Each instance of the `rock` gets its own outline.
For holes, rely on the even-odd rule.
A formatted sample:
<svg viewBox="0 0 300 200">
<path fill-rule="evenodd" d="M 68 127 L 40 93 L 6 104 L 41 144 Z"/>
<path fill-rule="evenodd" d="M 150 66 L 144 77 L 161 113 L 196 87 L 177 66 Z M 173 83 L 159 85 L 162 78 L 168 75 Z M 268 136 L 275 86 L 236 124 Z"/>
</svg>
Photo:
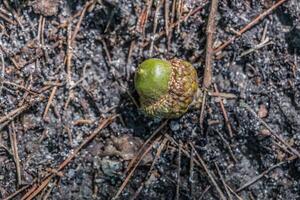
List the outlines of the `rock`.
<svg viewBox="0 0 300 200">
<path fill-rule="evenodd" d="M 101 161 L 101 168 L 104 174 L 108 176 L 115 176 L 119 174 L 119 172 L 121 172 L 123 167 L 122 162 L 115 160 L 113 160 L 107 157 L 104 157 Z"/>
<path fill-rule="evenodd" d="M 259 107 L 258 115 L 260 118 L 264 118 L 267 117 L 268 113 L 268 111 L 265 105 L 263 104 L 262 103 Z"/>
<path fill-rule="evenodd" d="M 59 2 L 58 0 L 35 0 L 32 5 L 33 9 L 36 14 L 40 14 L 44 16 L 52 16 L 57 15 L 58 10 Z"/>
</svg>

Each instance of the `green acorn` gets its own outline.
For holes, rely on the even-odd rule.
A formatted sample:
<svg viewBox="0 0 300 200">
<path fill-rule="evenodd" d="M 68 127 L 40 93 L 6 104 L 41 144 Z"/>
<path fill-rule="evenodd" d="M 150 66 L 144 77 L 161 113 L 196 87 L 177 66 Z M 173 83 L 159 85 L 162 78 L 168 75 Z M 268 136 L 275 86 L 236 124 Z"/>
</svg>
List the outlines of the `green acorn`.
<svg viewBox="0 0 300 200">
<path fill-rule="evenodd" d="M 198 79 L 196 70 L 190 63 L 176 58 L 169 61 L 165 60 L 151 58 L 140 64 L 136 72 L 134 80 L 135 82 L 135 87 L 139 95 L 140 99 L 141 108 L 144 113 L 150 116 L 164 118 L 177 118 L 184 114 L 195 99 L 196 96 L 199 103 L 198 95 L 200 91 L 198 87 Z"/>
</svg>

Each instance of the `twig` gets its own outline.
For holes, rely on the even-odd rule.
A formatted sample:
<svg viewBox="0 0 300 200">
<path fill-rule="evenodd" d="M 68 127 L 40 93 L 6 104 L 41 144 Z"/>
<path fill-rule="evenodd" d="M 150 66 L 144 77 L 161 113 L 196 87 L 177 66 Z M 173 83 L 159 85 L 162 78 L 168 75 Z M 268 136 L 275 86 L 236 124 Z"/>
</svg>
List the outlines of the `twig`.
<svg viewBox="0 0 300 200">
<path fill-rule="evenodd" d="M 200 121 L 199 119 L 201 130 L 203 130 L 204 114 L 206 101 L 206 99 L 207 93 L 208 92 L 204 91 L 202 102 L 202 104 L 200 114 Z"/>
<path fill-rule="evenodd" d="M 0 18 L 9 23 L 13 25 L 17 24 L 12 20 L 6 16 L 4 14 L 0 13 Z"/>
<path fill-rule="evenodd" d="M 169 27 L 169 37 L 171 36 L 171 32 L 170 30 L 171 30 L 179 24 L 185 21 L 190 17 L 201 11 L 208 1 L 209 0 L 205 0 L 204 3 L 204 5 L 201 5 L 197 7 L 193 10 L 175 22 L 170 24 Z M 153 37 L 155 37 L 155 41 L 157 40 L 166 34 L 166 31 L 164 30 L 158 33 Z M 147 47 L 150 43 L 151 42 L 145 42 L 147 43 L 143 44 L 143 48 Z"/>
<path fill-rule="evenodd" d="M 214 97 L 218 97 L 228 99 L 237 99 L 237 96 L 231 93 L 216 92 L 210 91 L 209 90 L 208 95 Z"/>
<path fill-rule="evenodd" d="M 164 17 L 165 21 L 164 19 L 165 25 L 165 30 L 167 39 L 167 43 L 168 43 L 169 33 L 169 0 L 165 0 L 164 11 Z M 169 45 L 168 48 L 166 49 L 169 49 Z"/>
<path fill-rule="evenodd" d="M 191 149 L 190 156 L 190 162 L 189 177 L 190 192 L 190 196 L 192 197 L 193 200 L 194 192 L 194 153 L 193 149 Z"/>
<path fill-rule="evenodd" d="M 227 129 L 228 129 L 229 135 L 232 139 L 233 136 L 233 133 L 230 122 L 228 118 L 228 117 L 223 101 L 220 97 L 219 100 L 220 105 L 223 115 Z M 216 93 L 219 93 L 219 91 L 216 84 L 214 84 L 214 86 Z"/>
<path fill-rule="evenodd" d="M 235 195 L 238 200 L 243 200 L 243 198 L 238 195 L 230 186 L 225 183 L 227 188 L 229 189 L 231 193 Z"/>
<path fill-rule="evenodd" d="M 3 52 L 0 53 L 1 57 L 1 66 L 0 81 L 0 97 L 2 93 L 3 82 L 5 75 L 5 66 L 4 57 L 2 53 Z"/>
<path fill-rule="evenodd" d="M 205 190 L 204 190 L 199 198 L 199 200 L 202 200 L 203 199 L 205 194 L 208 192 L 211 187 L 210 185 L 206 187 Z"/>
<path fill-rule="evenodd" d="M 5 198 L 3 199 L 5 200 L 9 200 L 13 198 L 17 195 L 24 191 L 25 190 L 31 186 L 29 185 L 27 185 L 23 187 L 18 190 L 12 194 L 8 196 Z"/>
<path fill-rule="evenodd" d="M 73 46 L 73 43 L 80 29 L 81 24 L 86 12 L 90 5 L 91 6 L 94 2 L 93 0 L 88 2 L 87 2 L 81 12 L 81 14 L 78 22 L 76 26 L 72 36 L 71 39 L 71 43 Z"/>
<path fill-rule="evenodd" d="M 57 86 L 54 86 L 48 100 L 45 110 L 43 116 L 43 120 L 45 120 L 47 116 L 48 112 L 49 109 L 55 96 L 57 90 Z"/>
<path fill-rule="evenodd" d="M 12 122 L 10 127 L 9 128 L 9 133 L 12 151 L 14 160 L 16 167 L 17 180 L 18 186 L 22 185 L 21 172 L 20 161 L 18 153 L 17 138 L 15 130 L 14 122 Z"/>
<path fill-rule="evenodd" d="M 174 24 L 175 19 L 176 5 L 176 0 L 173 0 L 172 3 L 171 16 L 170 23 L 171 25 Z M 172 31 L 175 26 L 169 26 L 169 29 L 164 32 L 166 33 L 168 32 L 169 33 L 167 37 L 167 45 L 168 49 L 170 49 L 172 37 Z M 178 24 L 180 23 L 176 24 L 176 26 L 180 25 Z M 169 13 L 169 10 L 168 11 Z"/>
<path fill-rule="evenodd" d="M 154 18 L 153 27 L 153 37 L 151 37 L 151 41 L 149 53 L 149 56 L 152 57 L 154 43 L 155 37 L 154 39 L 155 35 L 155 34 L 157 30 L 157 26 L 158 22 L 157 24 L 158 21 L 159 11 L 163 3 L 163 0 L 159 0 L 156 6 Z"/>
<path fill-rule="evenodd" d="M 126 70 L 125 68 L 126 72 L 126 80 L 129 80 L 130 79 L 131 67 L 131 61 L 132 53 L 134 49 L 135 45 L 135 40 L 132 40 L 130 44 L 130 46 L 128 50 L 128 53 L 126 65 Z"/>
<path fill-rule="evenodd" d="M 206 52 L 205 65 L 203 83 L 203 87 L 207 89 L 211 85 L 212 79 L 212 66 L 213 46 L 213 35 L 215 31 L 215 20 L 217 12 L 218 4 L 218 0 L 212 0 L 211 2 L 211 6 L 206 33 L 207 34 L 206 45 Z"/>
<path fill-rule="evenodd" d="M 176 13 L 177 19 L 180 19 L 181 18 L 182 4 L 183 3 L 182 0 L 178 0 L 177 3 L 177 7 L 176 11 L 177 9 Z M 177 26 L 177 30 L 179 33 L 180 29 L 180 24 L 178 24 Z"/>
<path fill-rule="evenodd" d="M 20 107 L 13 110 L 4 116 L 2 117 L 0 117 L 0 124 L 1 124 L 7 121 L 11 121 L 17 116 L 23 112 L 27 109 L 28 109 L 29 105 L 30 104 L 25 103 L 27 104 L 25 104 Z"/>
<path fill-rule="evenodd" d="M 68 33 L 67 40 L 67 45 L 66 62 L 67 77 L 67 81 L 69 85 L 70 87 L 71 85 L 71 77 L 72 79 L 71 72 L 71 68 L 72 62 L 71 64 L 73 53 L 72 41 L 71 24 L 69 24 L 67 30 L 67 35 Z"/>
<path fill-rule="evenodd" d="M 259 15 L 255 18 L 243 28 L 234 36 L 215 49 L 214 52 L 215 54 L 221 51 L 230 44 L 236 39 L 242 35 L 242 34 L 250 29 L 255 25 L 261 20 L 268 15 L 274 10 L 281 5 L 287 1 L 288 0 L 280 0 L 278 1 L 268 9 Z"/>
</svg>

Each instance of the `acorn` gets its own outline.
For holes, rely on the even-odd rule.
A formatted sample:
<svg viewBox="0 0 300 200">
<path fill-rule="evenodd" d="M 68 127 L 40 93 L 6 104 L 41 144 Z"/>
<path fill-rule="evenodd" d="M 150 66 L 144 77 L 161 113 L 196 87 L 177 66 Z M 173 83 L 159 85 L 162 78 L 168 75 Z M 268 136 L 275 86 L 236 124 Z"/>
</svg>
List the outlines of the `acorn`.
<svg viewBox="0 0 300 200">
<path fill-rule="evenodd" d="M 175 58 L 170 60 L 170 61 L 152 58 L 146 60 L 140 64 L 135 74 L 134 81 L 135 87 L 139 96 L 142 111 L 149 116 L 163 118 L 176 118 L 181 116 L 185 113 L 195 100 L 199 103 L 201 90 L 198 86 L 198 81 L 197 72 L 190 62 Z"/>
</svg>

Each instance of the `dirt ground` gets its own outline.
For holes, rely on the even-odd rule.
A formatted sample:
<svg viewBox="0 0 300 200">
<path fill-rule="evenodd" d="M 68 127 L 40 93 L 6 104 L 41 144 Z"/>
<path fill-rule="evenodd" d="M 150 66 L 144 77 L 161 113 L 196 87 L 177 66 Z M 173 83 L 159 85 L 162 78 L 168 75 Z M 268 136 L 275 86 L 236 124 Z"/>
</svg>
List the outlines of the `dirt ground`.
<svg viewBox="0 0 300 200">
<path fill-rule="evenodd" d="M 213 85 L 206 96 L 203 123 L 200 119 L 201 109 L 191 109 L 183 117 L 168 120 L 147 118 L 138 108 L 138 97 L 133 86 L 133 74 L 139 63 L 150 57 L 169 59 L 175 57 L 187 60 L 197 69 L 200 84 L 202 83 L 205 59 L 206 31 L 210 5 L 208 0 L 122 0 L 74 1 L 44 0 L 38 1 L 0 0 L 0 199 L 203 199 L 254 199 L 265 200 L 270 199 L 295 200 L 300 199 L 300 89 L 300 0 L 287 0 L 243 34 L 237 32 L 278 1 L 272 0 L 219 0 L 214 41 L 215 49 L 232 37 L 238 37 L 214 56 L 213 75 Z"/>
</svg>

